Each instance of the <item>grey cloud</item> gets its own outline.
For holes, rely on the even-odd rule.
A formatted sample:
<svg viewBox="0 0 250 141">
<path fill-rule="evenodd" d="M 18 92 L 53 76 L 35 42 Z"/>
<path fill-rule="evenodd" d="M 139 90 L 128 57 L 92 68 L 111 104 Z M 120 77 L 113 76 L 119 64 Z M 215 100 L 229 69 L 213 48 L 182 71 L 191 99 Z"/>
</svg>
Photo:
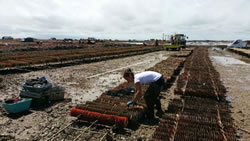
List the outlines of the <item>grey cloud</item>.
<svg viewBox="0 0 250 141">
<path fill-rule="evenodd" d="M 234 39 L 236 34 L 242 38 L 248 38 L 250 19 L 248 15 L 250 12 L 250 1 L 246 0 L 229 0 L 225 1 L 219 0 L 191 0 L 187 1 L 179 0 L 125 0 L 93 0 L 89 1 L 85 0 L 76 0 L 72 1 L 66 0 L 10 0 L 8 1 L 0 1 L 0 36 L 6 34 L 18 37 L 30 35 L 43 38 L 49 38 L 53 35 L 58 37 L 69 36 L 79 38 L 89 36 L 96 36 L 101 38 L 131 39 L 136 38 L 140 39 L 157 38 L 161 38 L 163 32 L 167 34 L 180 33 L 184 33 L 195 39 Z"/>
</svg>

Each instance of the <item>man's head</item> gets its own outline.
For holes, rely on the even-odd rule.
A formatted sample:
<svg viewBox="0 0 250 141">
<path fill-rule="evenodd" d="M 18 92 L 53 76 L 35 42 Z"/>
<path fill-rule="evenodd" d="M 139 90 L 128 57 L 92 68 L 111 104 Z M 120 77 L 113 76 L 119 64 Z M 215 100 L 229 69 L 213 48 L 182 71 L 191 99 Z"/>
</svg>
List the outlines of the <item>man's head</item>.
<svg viewBox="0 0 250 141">
<path fill-rule="evenodd" d="M 123 78 L 129 82 L 134 82 L 134 74 L 130 68 L 126 70 L 125 69 L 123 76 Z"/>
</svg>

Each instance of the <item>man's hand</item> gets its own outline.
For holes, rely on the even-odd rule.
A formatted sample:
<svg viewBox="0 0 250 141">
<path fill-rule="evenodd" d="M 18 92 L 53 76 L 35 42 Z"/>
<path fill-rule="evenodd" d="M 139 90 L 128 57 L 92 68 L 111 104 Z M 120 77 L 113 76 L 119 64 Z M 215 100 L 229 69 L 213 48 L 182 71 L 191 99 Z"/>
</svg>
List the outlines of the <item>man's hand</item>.
<svg viewBox="0 0 250 141">
<path fill-rule="evenodd" d="M 132 101 L 128 101 L 127 104 L 128 107 L 131 105 L 137 104 L 135 102 L 131 100 Z"/>
</svg>

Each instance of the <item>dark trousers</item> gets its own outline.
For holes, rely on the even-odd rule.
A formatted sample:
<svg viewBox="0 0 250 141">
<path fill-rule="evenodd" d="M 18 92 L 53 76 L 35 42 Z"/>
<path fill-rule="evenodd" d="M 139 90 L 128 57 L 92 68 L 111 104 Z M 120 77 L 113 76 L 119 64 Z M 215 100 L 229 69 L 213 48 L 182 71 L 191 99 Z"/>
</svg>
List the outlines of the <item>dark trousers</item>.
<svg viewBox="0 0 250 141">
<path fill-rule="evenodd" d="M 159 111 L 163 110 L 161 109 L 161 105 L 159 95 L 160 95 L 161 87 L 162 87 L 164 83 L 164 79 L 163 77 L 161 78 L 157 81 L 150 84 L 144 95 L 144 98 L 147 106 L 147 110 L 145 111 L 146 113 L 146 117 L 150 119 L 154 118 L 154 110 L 155 108 Z"/>
</svg>

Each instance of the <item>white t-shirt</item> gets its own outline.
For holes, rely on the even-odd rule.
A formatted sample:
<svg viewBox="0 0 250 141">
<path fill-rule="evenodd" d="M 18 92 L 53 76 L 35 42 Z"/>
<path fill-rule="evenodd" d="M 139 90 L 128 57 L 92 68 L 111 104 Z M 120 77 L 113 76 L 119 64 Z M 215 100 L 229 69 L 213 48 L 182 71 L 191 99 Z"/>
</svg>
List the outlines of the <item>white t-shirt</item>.
<svg viewBox="0 0 250 141">
<path fill-rule="evenodd" d="M 134 79 L 134 83 L 136 84 L 138 82 L 143 85 L 143 84 L 147 84 L 153 82 L 154 82 L 160 79 L 162 75 L 159 73 L 151 71 L 146 71 L 141 73 L 135 74 Z"/>
</svg>

